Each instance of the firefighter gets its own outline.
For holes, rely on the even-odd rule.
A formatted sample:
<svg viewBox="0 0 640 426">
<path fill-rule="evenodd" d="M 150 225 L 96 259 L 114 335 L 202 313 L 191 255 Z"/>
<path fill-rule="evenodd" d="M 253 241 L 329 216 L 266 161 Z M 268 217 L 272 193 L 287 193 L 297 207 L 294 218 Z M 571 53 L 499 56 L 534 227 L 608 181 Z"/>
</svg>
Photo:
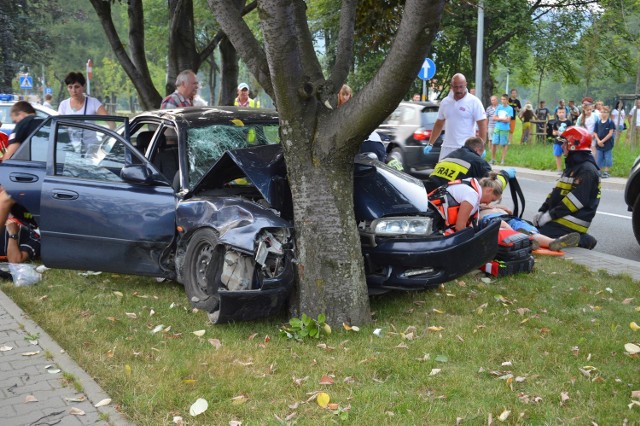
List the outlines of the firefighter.
<svg viewBox="0 0 640 426">
<path fill-rule="evenodd" d="M 600 201 L 601 189 L 599 170 L 591 152 L 592 135 L 582 127 L 571 126 L 561 134 L 562 147 L 565 158 L 565 169 L 557 183 L 533 219 L 533 224 L 539 228 L 540 233 L 555 238 L 577 231 L 580 235 L 579 247 L 592 249 L 597 245 L 597 240 L 587 232 L 592 220 L 596 213 Z"/>
<path fill-rule="evenodd" d="M 499 200 L 502 194 L 502 183 L 498 177 L 498 173 L 492 171 L 489 176 L 481 179 L 480 181 L 474 178 L 458 180 L 450 182 L 436 189 L 429 194 L 429 202 L 436 207 L 444 219 L 445 225 L 445 235 L 458 231 L 476 224 L 480 204 L 487 204 Z"/>
</svg>

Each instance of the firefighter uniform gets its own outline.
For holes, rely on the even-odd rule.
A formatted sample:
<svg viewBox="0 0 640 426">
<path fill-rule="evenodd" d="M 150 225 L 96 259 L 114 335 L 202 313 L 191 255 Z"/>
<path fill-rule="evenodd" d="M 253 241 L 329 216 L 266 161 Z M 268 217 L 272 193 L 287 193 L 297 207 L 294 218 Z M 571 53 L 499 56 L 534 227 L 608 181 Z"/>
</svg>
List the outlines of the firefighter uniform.
<svg viewBox="0 0 640 426">
<path fill-rule="evenodd" d="M 587 233 L 589 227 L 598 207 L 601 195 L 601 184 L 598 169 L 590 152 L 582 151 L 569 154 L 566 160 L 566 167 L 561 177 L 539 210 L 541 212 L 548 212 L 551 220 L 538 229 L 541 234 L 554 238 L 573 232 L 579 232 L 581 236 L 579 247 L 591 249 L 596 246 L 597 240 Z"/>
<path fill-rule="evenodd" d="M 466 146 L 464 146 L 451 153 L 436 164 L 433 171 L 430 176 L 433 188 L 444 185 L 448 182 L 465 178 L 481 178 L 489 175 L 492 169 L 488 162 L 483 159 L 474 151 Z"/>
</svg>

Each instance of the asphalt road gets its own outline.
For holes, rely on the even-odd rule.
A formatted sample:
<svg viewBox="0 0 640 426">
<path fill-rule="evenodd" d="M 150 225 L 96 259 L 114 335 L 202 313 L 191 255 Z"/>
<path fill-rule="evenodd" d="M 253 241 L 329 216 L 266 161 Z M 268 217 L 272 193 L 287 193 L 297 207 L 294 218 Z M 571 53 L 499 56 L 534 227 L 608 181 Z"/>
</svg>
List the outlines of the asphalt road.
<svg viewBox="0 0 640 426">
<path fill-rule="evenodd" d="M 640 247 L 633 234 L 631 220 L 631 215 L 624 202 L 624 193 L 623 188 L 617 189 L 603 188 L 599 208 L 590 228 L 590 233 L 597 238 L 598 243 L 594 251 L 609 254 L 631 260 L 640 261 Z M 525 195 L 526 203 L 524 218 L 530 220 L 536 212 L 554 185 L 554 183 L 521 176 L 518 179 Z M 510 195 L 505 195 L 504 200 L 505 204 L 510 205 Z"/>
</svg>

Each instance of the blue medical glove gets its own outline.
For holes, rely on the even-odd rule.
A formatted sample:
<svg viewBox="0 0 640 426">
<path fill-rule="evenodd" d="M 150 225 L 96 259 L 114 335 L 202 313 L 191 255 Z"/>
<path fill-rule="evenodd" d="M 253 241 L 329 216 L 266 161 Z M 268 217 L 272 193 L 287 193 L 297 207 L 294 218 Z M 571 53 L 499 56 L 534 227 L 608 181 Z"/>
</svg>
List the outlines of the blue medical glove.
<svg viewBox="0 0 640 426">
<path fill-rule="evenodd" d="M 423 149 L 423 154 L 427 155 L 428 154 L 432 151 L 433 147 L 431 144 L 427 144 Z"/>
<path fill-rule="evenodd" d="M 507 176 L 511 179 L 515 178 L 516 174 L 516 172 L 515 168 L 507 168 L 502 170 L 507 174 Z"/>
</svg>

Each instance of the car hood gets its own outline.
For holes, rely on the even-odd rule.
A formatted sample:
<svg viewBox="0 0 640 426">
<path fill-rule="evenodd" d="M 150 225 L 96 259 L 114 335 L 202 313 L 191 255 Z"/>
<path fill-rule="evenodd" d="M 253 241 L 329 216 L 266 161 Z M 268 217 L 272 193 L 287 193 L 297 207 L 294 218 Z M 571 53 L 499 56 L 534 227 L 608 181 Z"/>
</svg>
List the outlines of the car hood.
<svg viewBox="0 0 640 426">
<path fill-rule="evenodd" d="M 222 188 L 229 182 L 239 178 L 246 178 L 273 208 L 282 212 L 288 217 L 291 209 L 291 193 L 286 179 L 287 173 L 281 145 L 267 145 L 227 151 L 198 182 L 190 193 L 196 195 L 205 190 Z M 370 220 L 384 216 L 425 214 L 428 210 L 428 197 L 422 182 L 406 174 L 392 169 L 378 161 L 360 158 L 355 160 L 354 171 L 354 208 L 356 220 Z"/>
</svg>

